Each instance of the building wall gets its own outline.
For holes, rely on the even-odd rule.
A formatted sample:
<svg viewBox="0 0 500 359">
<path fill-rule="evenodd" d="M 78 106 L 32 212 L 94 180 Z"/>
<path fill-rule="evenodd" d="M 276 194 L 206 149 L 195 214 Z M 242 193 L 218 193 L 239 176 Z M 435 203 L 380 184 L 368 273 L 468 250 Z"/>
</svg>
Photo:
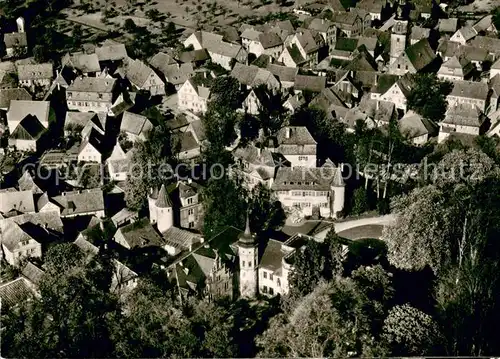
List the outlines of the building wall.
<svg viewBox="0 0 500 359">
<path fill-rule="evenodd" d="M 394 103 L 396 108 L 402 110 L 406 113 L 407 108 L 406 99 L 406 98 L 399 87 L 400 86 L 396 83 L 391 86 L 391 88 L 379 97 L 380 100 L 387 101 Z"/>
<path fill-rule="evenodd" d="M 16 150 L 25 151 L 36 151 L 37 147 L 37 141 L 33 140 L 31 140 L 9 139 L 8 142 L 10 146 L 14 146 L 18 149 Z"/>
<path fill-rule="evenodd" d="M 195 229 L 200 228 L 203 211 L 203 207 L 201 203 L 197 203 L 192 205 L 180 208 L 179 213 L 180 211 L 179 219 L 180 217 L 180 227 L 182 228 Z"/>
<path fill-rule="evenodd" d="M 412 73 L 416 73 L 417 72 L 405 53 L 401 55 L 392 62 L 389 67 L 389 73 L 401 76 L 407 73 L 408 72 Z"/>
<path fill-rule="evenodd" d="M 231 60 L 232 58 L 230 57 L 215 53 L 211 52 L 209 52 L 212 62 L 218 64 L 227 70 L 231 70 Z"/>
<path fill-rule="evenodd" d="M 279 45 L 271 48 L 265 49 L 263 49 L 263 53 L 269 56 L 274 59 L 278 59 L 278 58 L 283 50 L 283 45 Z"/>
<path fill-rule="evenodd" d="M 102 158 L 102 157 L 101 153 L 94 148 L 89 142 L 84 148 L 78 155 L 78 162 L 96 162 L 100 163 Z"/>
<path fill-rule="evenodd" d="M 24 245 L 19 249 L 17 249 L 12 252 L 2 243 L 2 248 L 4 253 L 5 259 L 10 265 L 17 266 L 22 258 L 41 258 L 42 254 L 42 249 L 41 244 L 33 240 L 29 240 L 28 244 Z"/>
<path fill-rule="evenodd" d="M 403 32 L 406 27 L 407 21 L 398 21 L 393 25 L 393 30 L 401 23 L 400 27 L 401 31 L 391 33 L 390 61 L 391 64 L 396 61 L 396 60 L 404 51 L 406 47 L 406 33 Z"/>
<path fill-rule="evenodd" d="M 458 104 L 470 104 L 471 106 L 475 105 L 484 112 L 486 109 L 486 100 L 468 98 L 448 95 L 447 97 L 448 105 L 449 107 L 454 106 Z"/>
<path fill-rule="evenodd" d="M 188 46 L 193 45 L 194 50 L 199 50 L 203 49 L 202 45 L 198 40 L 195 35 L 195 33 L 192 33 L 184 42 L 184 46 L 186 47 L 190 47 Z"/>
<path fill-rule="evenodd" d="M 284 155 L 284 156 L 290 163 L 292 168 L 295 167 L 308 167 L 306 168 L 316 167 L 317 163 L 317 158 L 315 154 L 313 155 Z M 312 146 L 305 146 L 307 149 L 307 147 L 311 147 L 312 149 L 316 149 L 316 145 Z"/>
<path fill-rule="evenodd" d="M 192 111 L 196 113 L 205 113 L 207 109 L 206 99 L 200 97 L 192 86 L 189 82 L 185 82 L 181 87 L 178 93 L 178 108 L 181 110 L 188 110 Z"/>
<path fill-rule="evenodd" d="M 321 216 L 324 217 L 330 217 L 330 191 L 313 191 L 305 189 L 304 190 L 282 191 L 276 191 L 276 194 L 279 200 L 285 208 L 298 210 L 302 216 L 311 216 L 313 213 L 313 207 L 319 207 Z"/>
<path fill-rule="evenodd" d="M 112 105 L 111 98 L 107 101 L 90 101 L 74 100 L 67 98 L 67 105 L 69 110 L 74 110 L 82 112 L 108 112 Z"/>
<path fill-rule="evenodd" d="M 462 35 L 460 31 L 457 30 L 452 36 L 451 35 L 450 41 L 462 44 L 463 45 L 467 44 L 465 39 Z"/>
<path fill-rule="evenodd" d="M 115 242 L 116 242 L 125 248 L 130 249 L 131 249 L 120 230 L 120 228 L 115 234 L 113 238 Z"/>
<path fill-rule="evenodd" d="M 259 293 L 265 295 L 269 296 L 273 296 L 279 294 L 284 294 L 283 287 L 283 280 L 282 275 L 278 275 L 274 272 L 268 269 L 259 267 L 258 273 Z"/>
<path fill-rule="evenodd" d="M 238 249 L 239 263 L 239 271 L 240 295 L 243 297 L 252 298 L 256 296 L 258 289 L 258 251 L 256 247 L 248 247 L 239 245 Z"/>
<path fill-rule="evenodd" d="M 278 61 L 283 63 L 286 67 L 289 67 L 296 68 L 297 66 L 288 52 L 288 50 L 284 50 L 281 54 L 278 59 Z"/>
<path fill-rule="evenodd" d="M 80 212 L 78 213 L 61 215 L 62 218 L 69 218 L 81 216 L 86 216 L 93 215 L 99 218 L 101 218 L 105 217 L 105 213 L 104 208 L 103 210 L 99 210 L 86 212 Z"/>
</svg>

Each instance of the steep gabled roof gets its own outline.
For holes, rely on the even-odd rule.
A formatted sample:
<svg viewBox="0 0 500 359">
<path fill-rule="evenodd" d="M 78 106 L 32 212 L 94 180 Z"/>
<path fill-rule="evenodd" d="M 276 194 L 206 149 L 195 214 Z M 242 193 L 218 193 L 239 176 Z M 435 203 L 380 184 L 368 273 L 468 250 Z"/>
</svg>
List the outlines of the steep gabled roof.
<svg viewBox="0 0 500 359">
<path fill-rule="evenodd" d="M 9 137 L 10 139 L 21 140 L 28 140 L 35 141 L 39 139 L 42 135 L 45 130 L 45 128 L 41 123 L 35 116 L 31 115 L 27 115 L 19 124 L 12 133 Z"/>
<path fill-rule="evenodd" d="M 426 67 L 436 59 L 436 55 L 432 49 L 427 38 L 424 38 L 419 41 L 413 45 L 412 45 L 405 50 L 406 55 L 416 70 L 419 71 Z"/>
</svg>

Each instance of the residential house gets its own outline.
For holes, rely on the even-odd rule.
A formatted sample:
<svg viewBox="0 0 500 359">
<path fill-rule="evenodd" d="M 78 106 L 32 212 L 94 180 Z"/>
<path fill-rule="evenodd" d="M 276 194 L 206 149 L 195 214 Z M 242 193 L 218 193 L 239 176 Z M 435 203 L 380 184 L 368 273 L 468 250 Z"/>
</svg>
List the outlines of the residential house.
<svg viewBox="0 0 500 359">
<path fill-rule="evenodd" d="M 20 191 L 29 190 L 30 190 L 35 194 L 42 194 L 43 192 L 37 182 L 36 178 L 32 173 L 31 171 L 26 169 L 18 180 L 18 187 Z"/>
<path fill-rule="evenodd" d="M 243 63 L 246 63 L 248 57 L 248 53 L 241 45 L 225 42 L 223 40 L 223 36 L 204 31 L 196 31 L 187 38 L 184 42 L 185 47 L 193 46 L 194 50 L 206 49 L 208 52 L 213 62 L 220 65 L 229 71 L 232 67 L 232 62 L 235 61 Z"/>
<path fill-rule="evenodd" d="M 188 110 L 197 113 L 203 113 L 207 111 L 207 104 L 210 94 L 210 87 L 212 79 L 205 74 L 207 73 L 199 73 L 188 79 L 181 87 L 178 92 L 178 99 L 177 103 L 180 110 Z"/>
<path fill-rule="evenodd" d="M 278 58 L 278 62 L 283 64 L 287 67 L 296 68 L 301 66 L 307 63 L 307 58 L 303 57 L 297 45 L 293 44 L 293 45 L 285 47 L 282 53 Z"/>
<path fill-rule="evenodd" d="M 451 92 L 447 97 L 448 105 L 452 107 L 458 104 L 467 104 L 472 107 L 477 106 L 482 112 L 486 112 L 488 104 L 489 96 L 489 91 L 488 84 L 482 82 L 464 81 L 453 81 L 453 88 Z"/>
<path fill-rule="evenodd" d="M 126 76 L 135 89 L 149 91 L 152 96 L 161 95 L 165 95 L 165 84 L 154 70 L 143 62 L 139 60 L 134 60 L 130 59 L 126 68 Z"/>
<path fill-rule="evenodd" d="M 109 78 L 77 77 L 73 83 L 68 86 L 66 93 L 67 105 L 69 110 L 76 110 L 82 112 L 108 112 L 112 106 L 115 94 L 114 92 L 116 83 L 116 79 Z"/>
<path fill-rule="evenodd" d="M 107 39 L 102 45 L 95 48 L 95 53 L 97 56 L 100 63 L 105 63 L 121 61 L 128 59 L 128 57 L 125 45 L 112 40 Z"/>
<path fill-rule="evenodd" d="M 464 26 L 458 30 L 450 37 L 450 41 L 458 43 L 462 45 L 464 45 L 479 34 L 477 32 L 474 28 L 470 26 Z"/>
<path fill-rule="evenodd" d="M 468 80 L 472 76 L 475 66 L 469 60 L 464 57 L 454 56 L 442 64 L 439 70 L 437 75 L 439 79 L 446 80 Z"/>
<path fill-rule="evenodd" d="M 18 72 L 18 78 L 20 85 L 33 89 L 36 87 L 48 88 L 51 84 L 54 76 L 53 71 L 53 63 L 44 63 L 42 64 L 35 64 L 19 65 L 17 66 Z"/>
<path fill-rule="evenodd" d="M 47 192 L 44 192 L 38 199 L 36 205 L 38 212 L 38 213 L 51 212 L 56 212 L 59 217 L 61 209 L 56 203 L 52 201 Z"/>
<path fill-rule="evenodd" d="M 125 248 L 130 250 L 138 248 L 155 247 L 164 248 L 165 244 L 164 240 L 149 221 L 146 217 L 140 220 L 119 228 L 112 239 Z"/>
<path fill-rule="evenodd" d="M 201 198 L 201 186 L 190 180 L 185 181 L 178 181 L 167 188 L 169 196 L 173 204 L 174 218 L 174 223 L 176 227 L 191 229 L 200 229 L 202 224 L 203 214 L 203 204 Z"/>
<path fill-rule="evenodd" d="M 289 96 L 283 104 L 283 108 L 288 110 L 287 111 L 291 114 L 293 114 L 304 105 L 305 105 L 305 100 L 304 96 L 300 93 L 295 95 L 294 94 L 290 94 Z"/>
<path fill-rule="evenodd" d="M 52 198 L 53 202 L 60 206 L 61 210 L 60 215 L 63 218 L 92 215 L 102 219 L 105 215 L 105 208 L 103 192 L 100 188 L 91 189 L 78 191 L 64 192 L 60 195 Z"/>
<path fill-rule="evenodd" d="M 9 109 L 7 112 L 7 121 L 10 133 L 13 133 L 16 128 L 26 117 L 30 115 L 36 117 L 43 127 L 48 128 L 49 124 L 50 102 L 48 101 L 38 101 L 16 100 L 12 100 L 10 103 Z"/>
<path fill-rule="evenodd" d="M 414 85 L 414 79 L 409 73 L 404 76 L 395 80 L 394 76 L 388 76 L 380 77 L 377 86 L 371 94 L 371 98 L 394 103 L 398 111 L 403 114 L 407 112 L 407 99 Z"/>
<path fill-rule="evenodd" d="M 185 51 L 178 53 L 176 59 L 180 62 L 186 64 L 190 64 L 194 68 L 199 68 L 210 60 L 210 56 L 206 49 L 201 49 L 199 50 Z"/>
<path fill-rule="evenodd" d="M 337 28 L 334 23 L 328 20 L 317 18 L 313 18 L 307 25 L 307 29 L 313 30 L 317 32 L 322 36 L 325 43 L 328 47 L 330 52 L 335 46 L 337 38 Z"/>
<path fill-rule="evenodd" d="M 247 188 L 251 189 L 259 183 L 270 189 L 272 184 L 278 167 L 288 165 L 289 163 L 283 156 L 266 148 L 261 149 L 261 148 L 249 143 L 246 147 L 238 147 L 232 152 L 237 166 L 232 170 L 234 170 L 243 177 L 244 183 Z"/>
<path fill-rule="evenodd" d="M 436 60 L 436 56 L 429 43 L 428 39 L 423 39 L 405 49 L 403 53 L 389 66 L 389 70 L 390 74 L 403 75 L 408 72 L 412 73 L 423 72 L 429 69 Z"/>
<path fill-rule="evenodd" d="M 154 127 L 151 121 L 145 116 L 137 114 L 128 111 L 124 111 L 120 127 L 120 132 L 124 133 L 129 141 L 135 142 L 138 140 L 146 140 L 149 132 Z"/>
<path fill-rule="evenodd" d="M 200 235 L 184 229 L 172 227 L 162 234 L 165 243 L 163 247 L 169 255 L 174 256 L 184 251 L 191 251 L 194 245 L 199 243 L 202 241 L 202 237 Z"/>
<path fill-rule="evenodd" d="M 438 47 L 437 52 L 441 57 L 443 61 L 447 61 L 454 56 L 463 57 L 472 62 L 476 67 L 480 71 L 482 71 L 483 63 L 489 63 L 491 59 L 489 52 L 485 49 L 480 48 L 468 45 L 462 45 L 449 41 L 445 40 L 440 43 Z"/>
<path fill-rule="evenodd" d="M 280 86 L 280 82 L 276 78 L 269 70 L 260 68 L 256 66 L 250 65 L 250 66 L 238 63 L 236 63 L 233 68 L 230 75 L 236 79 L 240 84 L 246 87 L 246 89 L 250 89 L 258 87 L 261 85 L 267 86 L 266 87 L 271 90 L 279 90 Z"/>
<path fill-rule="evenodd" d="M 197 142 L 195 137 L 191 131 L 186 131 L 184 132 L 178 132 L 174 133 L 174 140 L 179 144 L 177 156 L 179 160 L 183 160 L 185 161 L 193 159 L 199 157 L 201 153 L 201 148 L 200 143 Z"/>
<path fill-rule="evenodd" d="M 385 9 L 387 5 L 387 1 L 377 0 L 362 0 L 356 4 L 356 8 L 364 10 L 369 13 L 370 17 L 372 21 L 379 20 L 379 21 L 383 20 L 383 17 Z"/>
<path fill-rule="evenodd" d="M 438 143 L 440 143 L 447 139 L 451 133 L 457 133 L 477 136 L 486 133 L 488 130 L 490 125 L 489 121 L 478 106 L 465 103 L 455 103 L 448 107 L 444 120 L 440 124 Z"/>
<path fill-rule="evenodd" d="M 245 39 L 244 47 L 248 52 L 254 54 L 257 58 L 263 54 L 267 55 L 274 59 L 277 59 L 283 50 L 283 41 L 277 33 L 271 32 L 262 33 L 251 29 L 247 29 L 241 34 L 242 40 Z"/>
<path fill-rule="evenodd" d="M 399 129 L 402 134 L 416 146 L 421 146 L 425 144 L 431 138 L 438 134 L 438 127 L 431 121 L 425 118 L 411 110 L 409 110 L 398 122 Z"/>
<path fill-rule="evenodd" d="M 356 37 L 361 35 L 364 31 L 363 25 L 363 21 L 357 14 L 352 12 L 346 13 L 338 13 L 334 14 L 332 21 L 336 26 L 345 36 L 350 37 Z"/>
<path fill-rule="evenodd" d="M 3 39 L 6 53 L 7 57 L 18 57 L 19 55 L 23 55 L 27 53 L 28 48 L 27 35 L 25 32 L 16 32 L 12 33 L 5 33 Z"/>
<path fill-rule="evenodd" d="M 0 89 L 0 110 L 7 111 L 10 105 L 11 101 L 19 100 L 24 101 L 31 101 L 32 97 L 28 91 L 24 88 L 10 88 L 6 89 Z"/>
<path fill-rule="evenodd" d="M 473 27 L 478 33 L 487 33 L 492 35 L 496 35 L 498 32 L 493 20 L 493 15 L 490 14 L 485 16 L 476 22 L 473 26 Z"/>
<path fill-rule="evenodd" d="M 280 82 L 281 88 L 285 90 L 293 87 L 295 82 L 295 78 L 298 72 L 297 68 L 278 65 L 269 63 L 266 69 L 271 72 L 278 81 Z"/>
<path fill-rule="evenodd" d="M 488 51 L 489 55 L 494 57 L 495 58 L 497 57 L 499 52 L 500 52 L 500 39 L 491 37 L 483 36 L 477 36 L 469 42 L 471 46 L 479 48 Z"/>
<path fill-rule="evenodd" d="M 259 86 L 258 88 L 252 89 L 248 94 L 243 101 L 242 106 L 244 112 L 255 116 L 259 114 L 263 109 L 269 108 L 271 100 L 269 93 Z"/>
<path fill-rule="evenodd" d="M 331 106 L 338 106 L 342 107 L 347 108 L 347 106 L 340 96 L 338 91 L 332 86 L 321 91 L 317 96 L 313 98 L 309 104 L 309 107 L 318 108 L 324 110 L 327 114 Z"/>
<path fill-rule="evenodd" d="M 194 73 L 193 64 L 189 63 L 178 64 L 172 57 L 167 54 L 163 53 L 157 53 L 149 62 L 152 67 L 161 73 L 164 77 L 166 83 L 171 84 L 178 90 L 183 83 Z"/>
<path fill-rule="evenodd" d="M 93 128 L 100 134 L 104 136 L 106 125 L 106 114 L 102 113 L 84 112 L 71 111 L 67 111 L 64 124 L 64 131 L 66 136 L 73 134 L 80 134 L 82 138 L 87 138 Z"/>
<path fill-rule="evenodd" d="M 309 91 L 310 92 L 319 93 L 325 89 L 326 85 L 326 78 L 323 76 L 296 75 L 295 79 L 294 88 L 295 92 Z"/>
<path fill-rule="evenodd" d="M 78 162 L 92 162 L 101 163 L 103 155 L 104 139 L 97 131 L 92 129 L 88 136 L 84 138 L 78 149 Z"/>
<path fill-rule="evenodd" d="M 281 154 L 291 163 L 291 167 L 316 167 L 317 161 L 316 155 L 317 149 L 317 143 L 305 126 L 287 126 L 279 130 L 277 137 L 277 143 L 276 152 Z"/>
<path fill-rule="evenodd" d="M 68 68 L 72 69 L 74 73 L 78 76 L 82 75 L 85 76 L 90 76 L 94 77 L 98 76 L 101 72 L 98 55 L 94 53 L 92 54 L 88 54 L 81 52 L 69 54 L 64 55 L 61 61 L 62 66 Z"/>
<path fill-rule="evenodd" d="M 125 153 L 118 142 L 117 142 L 114 147 L 111 155 L 107 158 L 106 163 L 110 179 L 116 181 L 125 181 L 131 169 L 133 149 Z"/>
<path fill-rule="evenodd" d="M 28 115 L 16 126 L 15 130 L 9 135 L 8 143 L 9 141 L 9 146 L 14 146 L 17 150 L 24 151 L 36 152 L 39 148 L 40 140 L 42 136 L 45 131 L 45 128 L 35 115 Z"/>
<path fill-rule="evenodd" d="M 336 218 L 343 209 L 344 205 L 345 186 L 340 168 L 329 165 L 318 168 L 290 168 L 282 167 L 277 170 L 276 177 L 272 185 L 272 189 L 283 206 L 287 211 L 291 212 L 292 216 L 302 217 L 316 215 L 327 218 Z"/>
<path fill-rule="evenodd" d="M 309 29 L 303 29 L 299 28 L 295 34 L 291 38 L 288 42 L 288 46 L 296 46 L 300 53 L 301 57 L 305 59 L 308 66 L 314 66 L 318 64 L 320 60 L 320 54 L 321 50 L 325 47 L 325 42 L 322 36 L 316 31 Z M 278 58 L 278 61 L 283 62 L 287 65 L 284 61 L 280 61 Z M 281 54 L 279 58 L 282 58 Z"/>
<path fill-rule="evenodd" d="M 2 219 L 0 222 L 0 241 L 2 249 L 2 256 L 6 262 L 13 266 L 18 266 L 21 260 L 27 258 L 40 258 L 42 255 L 42 244 L 35 239 L 37 232 L 33 226 L 28 225 L 20 225 L 8 219 Z"/>
</svg>

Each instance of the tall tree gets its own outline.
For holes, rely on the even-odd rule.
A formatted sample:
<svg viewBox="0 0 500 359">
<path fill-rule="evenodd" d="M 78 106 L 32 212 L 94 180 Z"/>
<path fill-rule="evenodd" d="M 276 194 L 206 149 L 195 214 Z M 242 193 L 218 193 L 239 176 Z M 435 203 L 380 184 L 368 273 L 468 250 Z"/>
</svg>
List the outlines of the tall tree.
<svg viewBox="0 0 500 359">
<path fill-rule="evenodd" d="M 254 233 L 259 233 L 278 229 L 284 225 L 286 219 L 286 215 L 281 203 L 277 199 L 271 190 L 267 187 L 260 183 L 252 189 L 250 196 L 250 204 L 249 208 L 250 220 L 250 224 L 251 228 Z"/>
<path fill-rule="evenodd" d="M 443 120 L 447 107 L 447 102 L 446 97 L 451 91 L 453 87 L 452 82 L 439 80 L 435 74 L 425 73 L 427 74 L 418 74 L 414 76 L 415 85 L 410 92 L 407 100 L 408 108 L 414 110 L 425 118 L 438 122 Z"/>
</svg>

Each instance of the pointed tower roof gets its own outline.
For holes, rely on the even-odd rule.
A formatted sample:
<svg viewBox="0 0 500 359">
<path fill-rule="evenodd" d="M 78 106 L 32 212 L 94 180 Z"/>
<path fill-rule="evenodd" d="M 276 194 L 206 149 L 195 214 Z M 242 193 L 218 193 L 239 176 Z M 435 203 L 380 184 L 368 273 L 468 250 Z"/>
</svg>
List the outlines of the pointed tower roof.
<svg viewBox="0 0 500 359">
<path fill-rule="evenodd" d="M 158 194 L 158 196 L 156 202 L 156 207 L 161 208 L 165 208 L 172 207 L 172 203 L 165 186 L 163 183 Z"/>
<path fill-rule="evenodd" d="M 246 227 L 244 233 L 240 234 L 239 238 L 239 242 L 240 242 L 243 244 L 254 244 L 254 237 L 251 233 L 250 228 L 249 216 L 247 212 L 246 223 Z"/>
</svg>

